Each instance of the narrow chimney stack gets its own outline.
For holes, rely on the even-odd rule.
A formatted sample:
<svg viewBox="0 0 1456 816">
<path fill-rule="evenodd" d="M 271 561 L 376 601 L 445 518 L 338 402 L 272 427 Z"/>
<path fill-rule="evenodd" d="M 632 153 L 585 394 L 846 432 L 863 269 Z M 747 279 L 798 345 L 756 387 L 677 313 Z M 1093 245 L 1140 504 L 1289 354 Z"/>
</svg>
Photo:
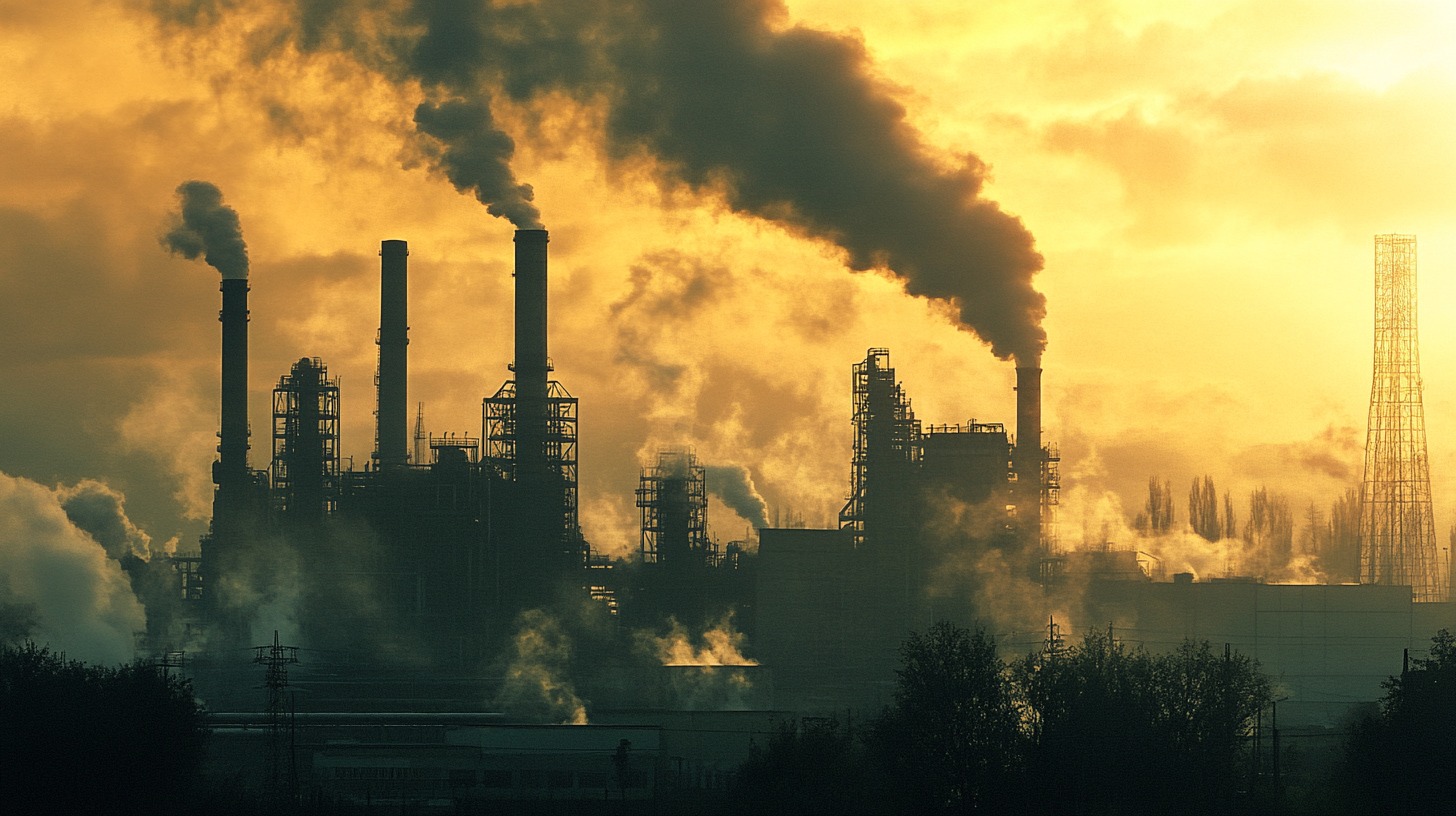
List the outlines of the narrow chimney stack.
<svg viewBox="0 0 1456 816">
<path fill-rule="evenodd" d="M 228 501 L 239 494 L 248 480 L 249 429 L 248 424 L 248 281 L 246 277 L 226 277 L 221 280 L 222 308 L 219 317 L 222 329 L 221 424 L 219 435 L 219 462 L 213 478 L 220 492 L 228 497 Z"/>
<path fill-rule="evenodd" d="M 548 232 L 543 229 L 522 229 L 515 232 L 515 371 L 518 478 L 529 480 L 542 476 L 546 471 L 545 444 L 547 421 L 548 376 L 551 369 L 547 344 L 547 256 Z"/>
<path fill-rule="evenodd" d="M 383 240 L 381 244 L 381 308 L 378 340 L 379 354 L 375 458 L 381 468 L 401 466 L 407 462 L 409 441 L 407 413 L 408 321 L 407 242 L 403 240 Z"/>
<path fill-rule="evenodd" d="M 1018 483 L 1022 492 L 1021 502 L 1029 505 L 1034 518 L 1039 518 L 1041 490 L 1042 449 L 1041 382 L 1042 369 L 1038 367 L 1018 367 L 1016 371 L 1017 413 L 1016 449 L 1014 459 Z"/>
</svg>

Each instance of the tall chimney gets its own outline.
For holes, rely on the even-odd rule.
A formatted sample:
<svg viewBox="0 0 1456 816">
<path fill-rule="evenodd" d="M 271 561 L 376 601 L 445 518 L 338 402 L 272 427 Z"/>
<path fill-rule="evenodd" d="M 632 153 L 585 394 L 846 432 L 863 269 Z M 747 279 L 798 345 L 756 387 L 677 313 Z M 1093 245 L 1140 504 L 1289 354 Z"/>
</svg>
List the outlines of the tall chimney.
<svg viewBox="0 0 1456 816">
<path fill-rule="evenodd" d="M 1038 367 L 1018 367 L 1016 371 L 1017 441 L 1013 464 L 1016 470 L 1020 496 L 1017 503 L 1024 519 L 1029 512 L 1039 526 L 1040 514 L 1042 451 L 1041 404 L 1041 379 L 1042 369 Z"/>
<path fill-rule="evenodd" d="M 517 478 L 526 481 L 538 479 L 546 473 L 545 442 L 547 425 L 546 408 L 549 372 L 551 368 L 547 351 L 547 256 L 548 232 L 543 229 L 522 229 L 515 232 L 515 371 L 517 436 L 516 443 Z"/>
<path fill-rule="evenodd" d="M 224 277 L 221 282 L 222 304 L 220 319 L 222 327 L 221 425 L 220 429 L 219 462 L 213 479 L 228 504 L 240 494 L 248 480 L 248 466 L 247 457 L 249 446 L 248 411 L 248 281 L 246 277 Z"/>
<path fill-rule="evenodd" d="M 408 457 L 407 392 L 408 301 L 407 288 L 407 242 L 403 240 L 383 240 L 381 244 L 381 298 L 380 325 L 378 338 L 379 354 L 375 458 L 380 468 L 404 465 Z"/>
</svg>

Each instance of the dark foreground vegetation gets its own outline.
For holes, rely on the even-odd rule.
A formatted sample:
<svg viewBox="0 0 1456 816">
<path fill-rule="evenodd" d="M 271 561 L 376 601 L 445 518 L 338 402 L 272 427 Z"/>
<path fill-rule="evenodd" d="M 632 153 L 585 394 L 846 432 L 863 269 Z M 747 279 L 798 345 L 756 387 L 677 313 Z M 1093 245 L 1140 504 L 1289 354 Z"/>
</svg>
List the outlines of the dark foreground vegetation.
<svg viewBox="0 0 1456 816">
<path fill-rule="evenodd" d="M 1047 813 L 1052 814 L 1219 813 L 1456 813 L 1456 795 L 1449 780 L 1456 776 L 1456 643 L 1447 631 L 1437 636 L 1429 658 L 1416 661 L 1401 677 L 1389 679 L 1380 709 L 1335 738 L 1327 758 L 1279 744 L 1271 723 L 1275 703 L 1269 681 L 1247 656 L 1187 641 L 1170 654 L 1152 655 L 1094 631 L 1073 647 L 1052 646 L 1006 665 L 985 633 L 941 623 L 905 642 L 894 703 L 877 719 L 854 730 L 832 718 L 786 723 L 769 743 L 756 749 L 740 771 L 736 807 L 747 813 Z M 1276 756 L 1295 761 L 1286 774 Z"/>
<path fill-rule="evenodd" d="M 200 782 L 204 736 L 202 716 L 189 683 L 142 662 L 113 668 L 87 665 L 29 643 L 18 646 L 0 646 L 0 810 L 10 813 L 178 813 L 202 803 Z"/>
<path fill-rule="evenodd" d="M 813 717 L 786 724 L 744 762 L 729 800 L 709 796 L 620 803 L 622 813 L 674 812 L 831 814 L 952 813 L 1339 813 L 1456 813 L 1456 640 L 1442 630 L 1427 654 L 1385 683 L 1385 698 L 1315 751 L 1277 742 L 1270 683 L 1247 656 L 1188 641 L 1170 654 L 1152 655 L 1094 631 L 1071 647 L 1054 643 L 1007 666 L 986 634 L 939 623 L 904 643 L 894 703 L 868 724 Z M 143 662 L 114 668 L 84 665 L 29 643 L 0 647 L 0 813 L 345 813 L 352 809 L 316 796 L 286 803 L 268 801 L 239 781 L 203 777 L 205 729 L 189 683 Z"/>
</svg>

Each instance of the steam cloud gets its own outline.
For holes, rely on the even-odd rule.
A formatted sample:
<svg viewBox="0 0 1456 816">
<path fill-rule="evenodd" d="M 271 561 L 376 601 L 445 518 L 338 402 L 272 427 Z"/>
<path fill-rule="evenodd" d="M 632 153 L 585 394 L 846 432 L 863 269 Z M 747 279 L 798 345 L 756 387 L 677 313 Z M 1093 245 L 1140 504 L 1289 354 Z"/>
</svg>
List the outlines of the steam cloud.
<svg viewBox="0 0 1456 816">
<path fill-rule="evenodd" d="M 88 478 L 73 487 L 60 487 L 56 492 L 62 507 L 70 521 L 100 544 L 111 559 L 124 564 L 129 557 L 145 562 L 152 559 L 151 536 L 131 522 L 125 511 L 125 496 L 105 484 Z"/>
<path fill-rule="evenodd" d="M 133 634 L 146 628 L 146 614 L 121 566 L 93 537 L 72 521 L 63 505 L 65 492 L 73 494 L 68 503 L 78 508 L 75 491 L 55 491 L 34 482 L 0 473 L 0 560 L 6 565 L 0 572 L 0 633 L 11 639 L 29 637 L 77 660 L 109 664 L 129 661 L 133 654 Z M 82 487 L 82 493 L 93 496 L 96 491 Z"/>
<path fill-rule="evenodd" d="M 401 9 L 329 13 L 337 4 L 298 0 L 285 30 L 268 39 L 300 48 L 342 50 L 402 83 L 419 83 L 435 98 L 462 100 L 419 106 L 415 124 L 441 145 L 433 157 L 459 189 L 472 189 L 493 213 L 534 222 L 529 186 L 516 183 L 508 165 L 515 145 L 492 124 L 490 88 L 526 104 L 557 94 L 605 107 L 606 152 L 615 161 L 652 157 L 663 180 L 719 195 L 733 210 L 780 223 L 843 248 L 854 270 L 886 267 L 899 276 L 910 294 L 946 301 L 997 356 L 1034 366 L 1044 346 L 1045 299 L 1031 284 L 1043 263 L 1025 226 L 980 195 L 988 167 L 968 152 L 950 169 L 930 151 L 885 83 L 875 77 L 869 53 L 859 39 L 786 24 L 787 11 L 781 0 L 723 0 L 713 3 L 683 3 L 676 0 L 624 0 L 614 3 L 560 0 L 508 4 L 415 2 Z M 173 23 L 200 24 L 202 16 L 173 14 Z"/>
<path fill-rule="evenodd" d="M 218 270 L 224 279 L 247 279 L 249 266 L 246 246 L 243 239 L 238 214 L 234 209 L 222 203 L 222 194 L 218 187 L 207 181 L 191 180 L 180 184 L 176 191 L 181 203 L 180 212 L 174 215 L 175 224 L 161 239 L 163 246 L 173 253 L 189 259 L 204 258 L 205 262 Z"/>
<path fill-rule="evenodd" d="M 769 526 L 767 518 L 767 505 L 753 483 L 751 475 L 744 465 L 725 465 L 723 466 L 705 466 L 706 487 L 711 493 L 717 496 L 733 511 L 753 525 L 755 529 L 761 529 Z"/>
<path fill-rule="evenodd" d="M 576 693 L 569 676 L 572 653 L 571 639 L 566 630 L 554 617 L 539 609 L 530 609 L 519 615 L 503 683 L 495 702 L 515 714 L 524 715 L 543 722 L 558 722 L 564 724 L 588 724 L 586 704 Z"/>
</svg>

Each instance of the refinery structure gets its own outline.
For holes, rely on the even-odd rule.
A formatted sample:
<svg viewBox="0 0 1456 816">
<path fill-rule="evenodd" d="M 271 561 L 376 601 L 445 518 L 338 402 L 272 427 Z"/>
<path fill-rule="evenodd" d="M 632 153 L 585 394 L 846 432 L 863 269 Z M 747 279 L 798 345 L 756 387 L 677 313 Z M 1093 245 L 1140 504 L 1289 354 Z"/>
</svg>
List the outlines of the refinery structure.
<svg viewBox="0 0 1456 816">
<path fill-rule="evenodd" d="M 606 559 L 594 550 L 578 524 L 578 399 L 553 377 L 548 345 L 548 233 L 540 228 L 515 232 L 515 347 L 508 380 L 482 399 L 479 436 L 411 434 L 408 383 L 408 246 L 398 239 L 382 242 L 375 454 L 363 469 L 343 468 L 340 457 L 340 389 L 324 360 L 302 355 L 273 389 L 270 463 L 257 468 L 247 421 L 249 280 L 226 274 L 222 282 L 222 398 L 213 521 L 197 555 L 175 557 L 180 612 L 149 617 L 148 650 L 181 653 L 221 732 L 240 741 L 278 739 L 278 698 L 262 714 L 257 671 L 241 656 L 286 627 L 304 648 L 287 674 L 291 722 L 311 747 L 303 773 L 357 794 L 403 767 L 422 787 L 465 779 L 473 790 L 596 790 L 601 772 L 563 756 L 611 757 L 627 741 L 657 770 L 684 784 L 720 787 L 754 735 L 768 734 L 775 718 L 849 711 L 872 715 L 890 698 L 899 643 L 940 619 L 989 627 L 1010 658 L 1093 626 L 1157 652 L 1189 638 L 1228 645 L 1260 660 L 1282 694 L 1281 716 L 1288 725 L 1332 729 L 1353 705 L 1378 699 L 1382 679 L 1399 670 L 1401 654 L 1456 621 L 1450 599 L 1450 553 L 1435 546 L 1416 345 L 1414 237 L 1378 236 L 1376 244 L 1376 349 L 1360 528 L 1358 584 L 1293 584 L 1240 570 L 1208 575 L 1166 571 L 1128 545 L 1076 546 L 1058 534 L 1059 452 L 1042 438 L 1042 370 L 1034 360 L 1017 363 L 1015 422 L 922 423 L 884 347 L 849 362 L 847 498 L 833 529 L 760 527 L 753 538 L 720 546 L 708 533 L 709 471 L 691 449 L 662 450 L 641 471 L 640 548 L 634 559 Z M 259 600 L 259 587 L 293 586 L 286 609 Z M 557 777 L 535 776 L 542 756 L 554 758 Z M 559 723 L 591 723 L 569 734 L 539 730 Z M 710 729 L 726 737 L 709 745 L 691 735 Z M 430 753 L 419 745 L 444 741 L 452 751 Z"/>
</svg>

